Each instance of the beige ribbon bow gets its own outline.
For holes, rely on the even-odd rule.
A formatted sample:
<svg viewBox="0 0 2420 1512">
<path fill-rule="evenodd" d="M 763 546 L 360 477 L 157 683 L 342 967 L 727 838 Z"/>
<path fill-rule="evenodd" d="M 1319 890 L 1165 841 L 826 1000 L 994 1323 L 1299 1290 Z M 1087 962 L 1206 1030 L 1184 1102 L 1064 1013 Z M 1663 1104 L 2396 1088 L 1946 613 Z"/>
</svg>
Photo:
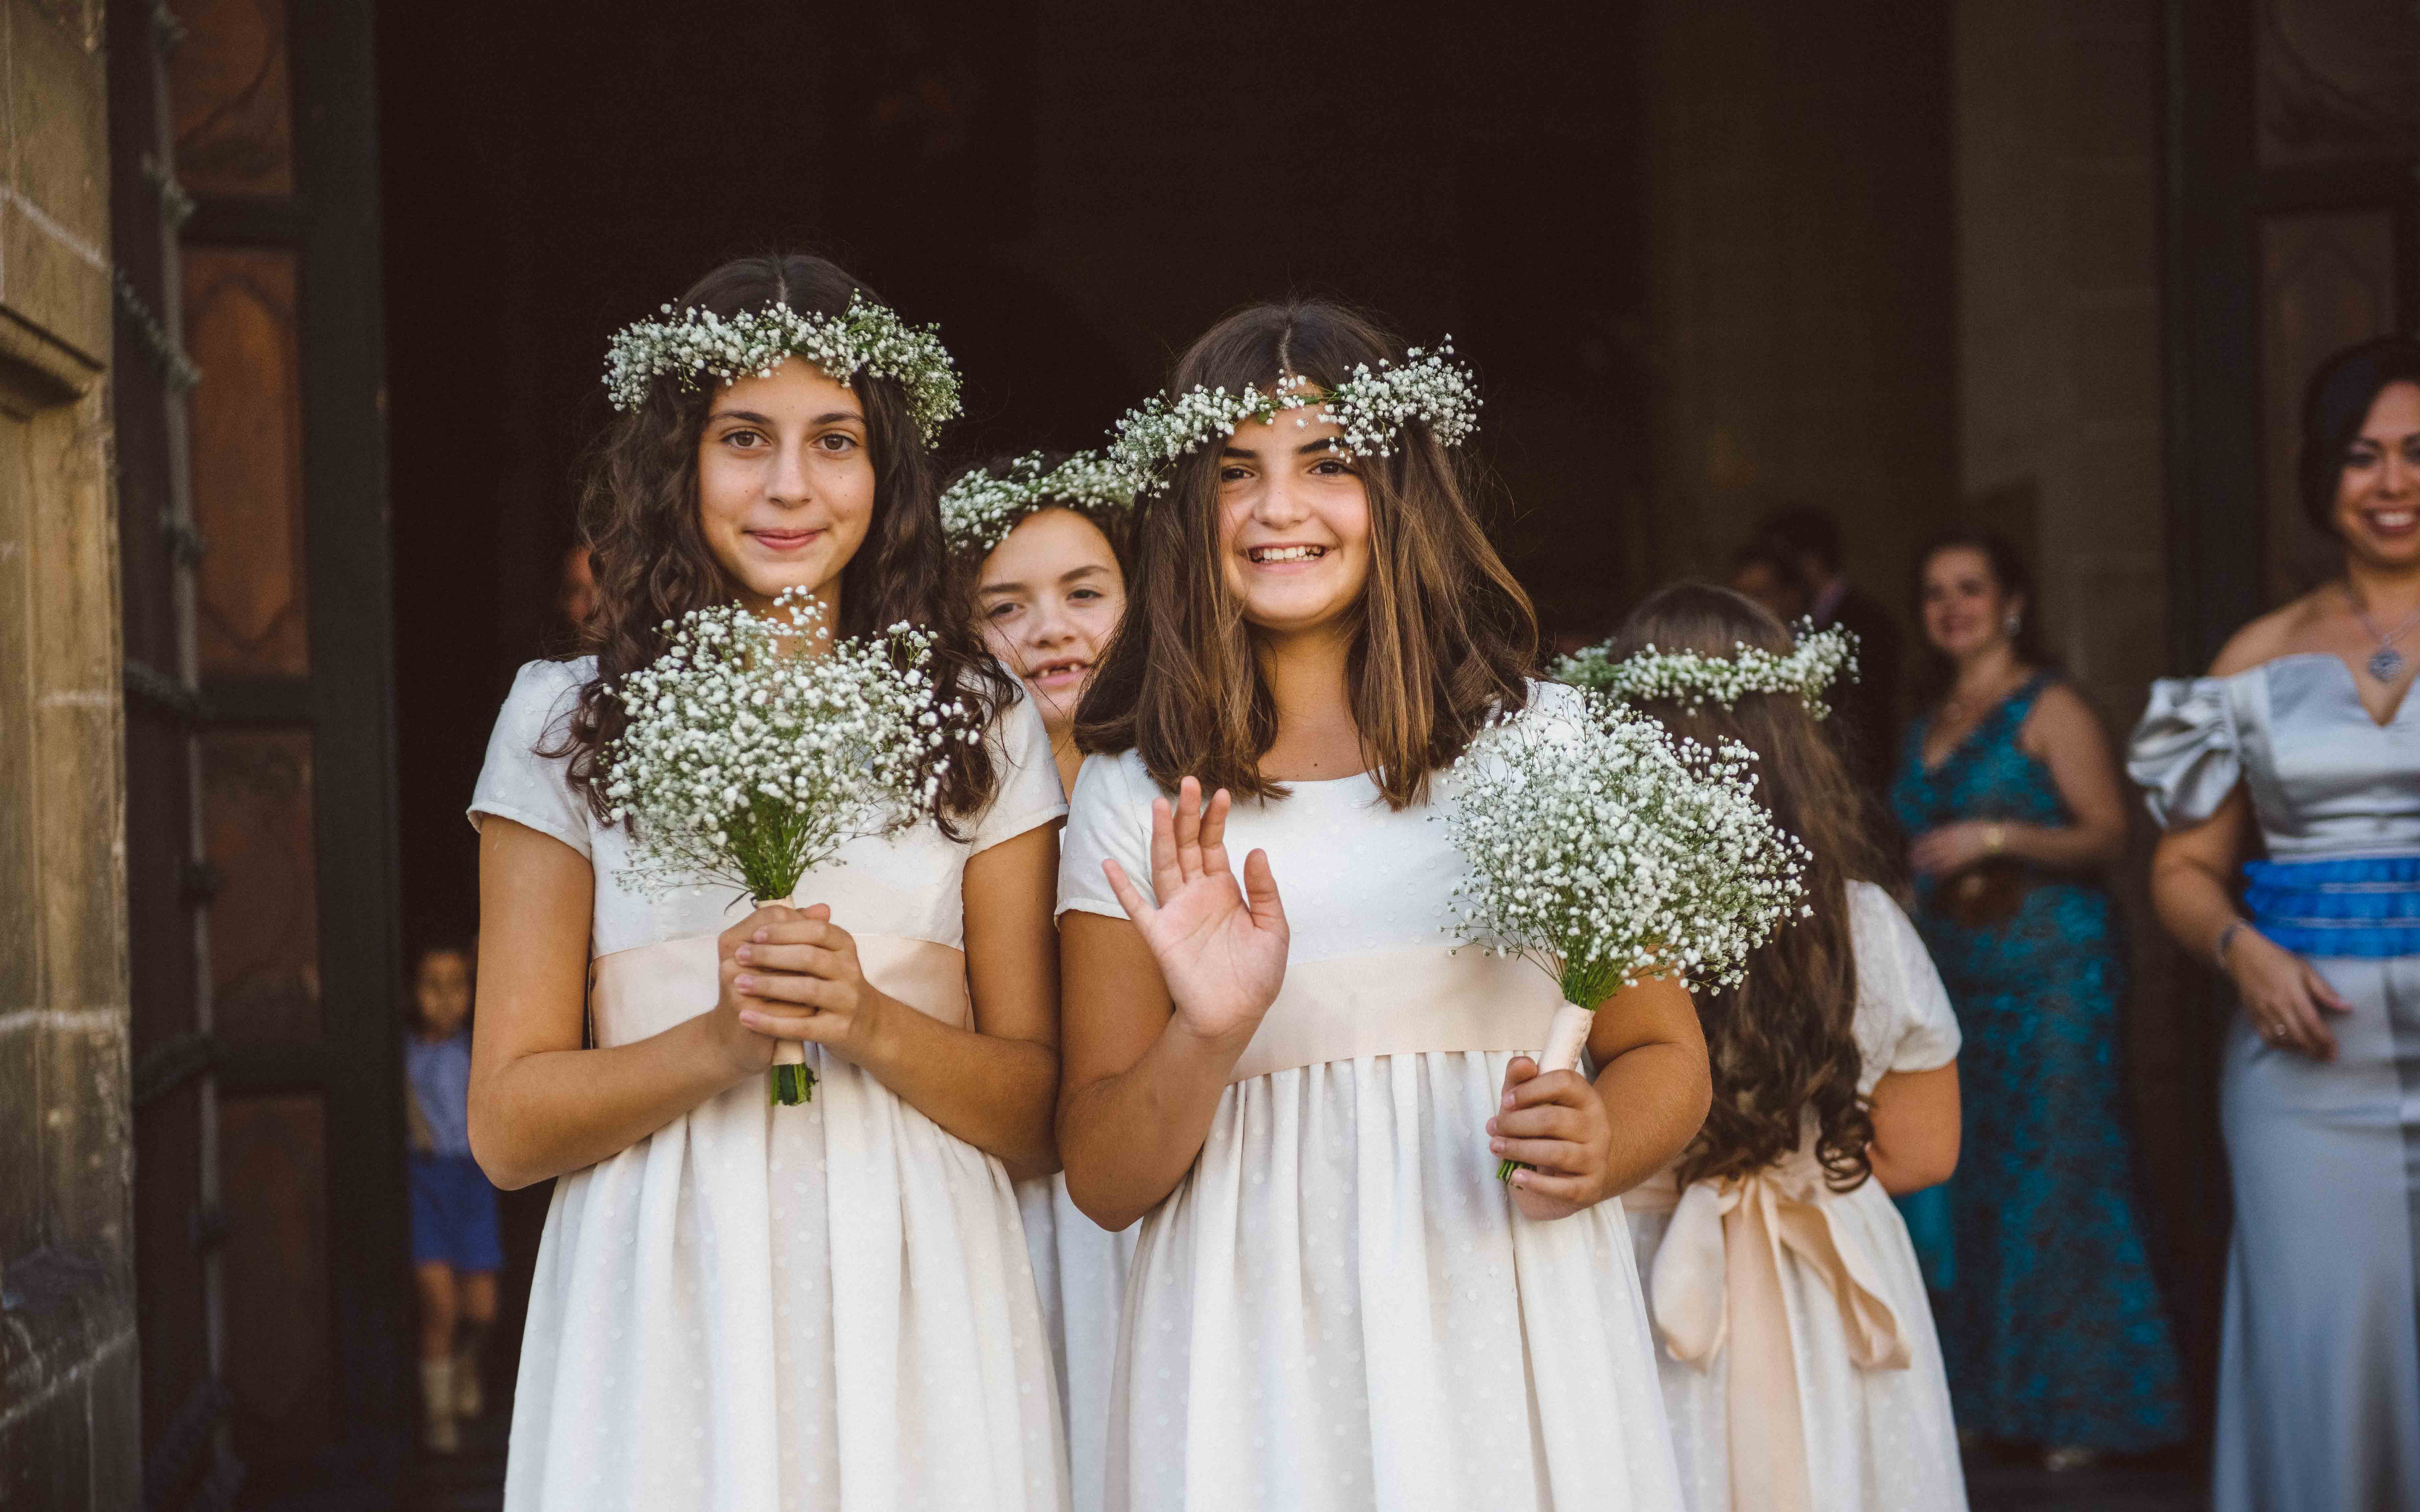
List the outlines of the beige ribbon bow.
<svg viewBox="0 0 2420 1512">
<path fill-rule="evenodd" d="M 1883 1294 L 1879 1268 L 1857 1224 L 1837 1222 L 1821 1167 L 1807 1150 L 1746 1178 L 1695 1182 L 1681 1194 L 1651 1272 L 1654 1323 L 1673 1359 L 1703 1369 L 1728 1342 L 1730 1348 L 1727 1396 L 1732 1506 L 1780 1512 L 1814 1512 L 1803 1415 L 1784 1281 L 1785 1271 L 1793 1263 L 1832 1292 L 1854 1364 L 1867 1370 L 1905 1368 L 1912 1355 L 1897 1315 Z M 1628 1206 L 1652 1211 L 1654 1195 L 1642 1191 Z"/>
</svg>

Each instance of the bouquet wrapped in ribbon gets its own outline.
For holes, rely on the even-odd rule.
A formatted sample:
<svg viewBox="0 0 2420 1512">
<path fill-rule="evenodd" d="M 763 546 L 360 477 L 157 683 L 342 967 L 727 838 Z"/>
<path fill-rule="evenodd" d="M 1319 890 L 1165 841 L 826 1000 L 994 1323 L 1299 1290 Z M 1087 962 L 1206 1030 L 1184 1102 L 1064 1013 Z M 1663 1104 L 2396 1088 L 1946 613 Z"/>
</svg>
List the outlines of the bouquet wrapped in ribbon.
<svg viewBox="0 0 2420 1512">
<path fill-rule="evenodd" d="M 834 639 L 814 602 L 797 590 L 779 597 L 769 617 L 732 605 L 696 610 L 667 625 L 671 644 L 654 663 L 627 676 L 613 692 L 628 714 L 625 729 L 602 754 L 612 817 L 631 826 L 630 885 L 654 896 L 714 883 L 729 884 L 760 904 L 789 901 L 801 876 L 858 838 L 890 833 L 931 813 L 952 743 L 981 738 L 959 705 L 939 703 L 929 664 L 932 638 L 901 623 L 876 638 Z M 794 1105 L 810 1098 L 814 1078 L 798 1041 L 781 1040 L 770 1074 L 772 1102 Z"/>
<path fill-rule="evenodd" d="M 1715 750 L 1671 737 L 1659 722 L 1602 698 L 1585 695 L 1584 717 L 1536 709 L 1488 725 L 1454 768 L 1460 794 L 1446 821 L 1469 871 L 1456 887 L 1456 927 L 1466 939 L 1526 959 L 1556 980 L 1564 999 L 1538 1061 L 1542 1072 L 1577 1068 L 1596 1009 L 1617 989 L 1653 976 L 1722 986 L 1740 980 L 1747 956 L 1784 921 L 1805 913 L 1803 845 L 1780 829 L 1754 795 L 1753 754 L 1738 745 Z"/>
</svg>

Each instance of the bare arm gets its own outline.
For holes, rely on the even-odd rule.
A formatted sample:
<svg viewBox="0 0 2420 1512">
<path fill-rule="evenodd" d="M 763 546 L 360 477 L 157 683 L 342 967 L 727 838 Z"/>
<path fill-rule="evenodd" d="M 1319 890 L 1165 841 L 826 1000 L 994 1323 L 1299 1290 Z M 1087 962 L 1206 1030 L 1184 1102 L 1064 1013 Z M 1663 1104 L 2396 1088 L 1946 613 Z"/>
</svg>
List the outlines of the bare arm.
<svg viewBox="0 0 2420 1512">
<path fill-rule="evenodd" d="M 2042 691 L 2019 732 L 2020 746 L 2044 764 L 2072 820 L 2058 825 L 1981 820 L 1954 822 L 1919 837 L 1910 848 L 1910 864 L 1920 873 L 1938 876 L 1953 873 L 1999 854 L 2062 870 L 2087 871 L 2112 865 L 2123 856 L 2126 840 L 2124 800 L 2116 762 L 2104 731 L 2086 702 L 2071 689 L 2055 685 Z"/>
<path fill-rule="evenodd" d="M 1658 978 L 1618 991 L 1595 1011 L 1589 1042 L 1590 1056 L 1601 1068 L 1592 1085 L 1572 1071 L 1541 1074 L 1530 1057 L 1516 1057 L 1507 1068 L 1503 1103 L 1486 1128 L 1493 1152 L 1533 1166 L 1512 1175 L 1514 1204 L 1525 1216 L 1539 1220 L 1567 1216 L 1637 1185 L 1670 1163 L 1701 1128 L 1713 1094 L 1707 1053 L 1691 995 L 1678 980 Z"/>
<path fill-rule="evenodd" d="M 1232 1071 L 1281 984 L 1288 933 L 1266 856 L 1256 851 L 1246 860 L 1246 890 L 1236 889 L 1223 845 L 1226 795 L 1202 806 L 1198 787 L 1187 778 L 1174 807 L 1156 800 L 1152 848 L 1156 904 L 1145 900 L 1112 861 L 1107 869 L 1128 919 L 1070 910 L 1062 919 L 1065 1070 L 1059 1108 L 1059 1135 L 1072 1199 L 1094 1221 L 1113 1230 L 1130 1226 L 1175 1189 L 1200 1152 Z"/>
<path fill-rule="evenodd" d="M 2336 1045 L 2324 1015 L 2351 1010 L 2314 966 L 2247 926 L 2232 932 L 2222 961 L 2216 951 L 2221 935 L 2242 918 L 2229 883 L 2251 819 L 2248 799 L 2240 784 L 2207 820 L 2165 833 L 2155 851 L 2151 870 L 2151 897 L 2162 924 L 2196 962 L 2215 967 L 2230 979 L 2255 1027 L 2271 1041 L 2319 1059 L 2333 1058 Z"/>
<path fill-rule="evenodd" d="M 972 1029 L 951 1026 L 881 991 L 865 979 L 849 933 L 829 922 L 830 906 L 817 903 L 790 926 L 768 926 L 739 947 L 742 983 L 769 1000 L 741 1014 L 741 1023 L 765 1034 L 822 1043 L 863 1070 L 954 1135 L 1000 1158 L 1016 1179 L 1048 1174 L 1059 1168 L 1051 1116 L 1058 1078 L 1057 951 L 1049 917 L 1057 865 L 1056 826 L 1045 824 L 968 858 L 963 883 L 968 971 L 975 1015 Z M 753 972 L 765 966 L 786 973 L 758 985 Z"/>
<path fill-rule="evenodd" d="M 1867 1150 L 1873 1179 L 1891 1196 L 1906 1195 L 1946 1181 L 1955 1172 L 1962 1138 L 1961 1095 L 1955 1062 L 1931 1071 L 1885 1073 L 1871 1093 L 1870 1116 L 1875 1134 Z"/>
<path fill-rule="evenodd" d="M 556 839 L 492 814 L 480 829 L 481 950 L 468 1119 L 473 1151 L 491 1181 L 510 1190 L 608 1159 L 770 1063 L 771 1041 L 740 1026 L 726 969 L 721 998 L 707 1011 L 644 1041 L 610 1049 L 582 1049 L 593 886 L 589 861 Z"/>
</svg>

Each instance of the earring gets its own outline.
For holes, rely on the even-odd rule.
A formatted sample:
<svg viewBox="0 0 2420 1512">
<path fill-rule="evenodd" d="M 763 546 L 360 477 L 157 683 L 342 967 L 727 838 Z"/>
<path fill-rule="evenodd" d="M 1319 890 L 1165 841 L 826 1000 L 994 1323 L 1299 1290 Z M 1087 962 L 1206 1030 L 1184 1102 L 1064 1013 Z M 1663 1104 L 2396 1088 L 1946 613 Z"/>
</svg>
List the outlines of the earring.
<svg viewBox="0 0 2420 1512">
<path fill-rule="evenodd" d="M 2010 611 L 2005 618 L 2003 623 L 2004 634 L 2012 640 L 2018 633 L 2022 625 L 2021 617 L 2016 611 Z"/>
</svg>

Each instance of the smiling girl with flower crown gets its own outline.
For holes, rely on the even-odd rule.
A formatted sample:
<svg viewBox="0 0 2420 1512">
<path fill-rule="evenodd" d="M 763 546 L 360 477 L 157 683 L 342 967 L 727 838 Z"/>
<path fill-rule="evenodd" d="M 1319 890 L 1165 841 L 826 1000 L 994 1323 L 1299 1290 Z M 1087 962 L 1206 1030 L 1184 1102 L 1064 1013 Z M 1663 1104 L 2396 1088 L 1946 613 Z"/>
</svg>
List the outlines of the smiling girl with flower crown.
<svg viewBox="0 0 2420 1512">
<path fill-rule="evenodd" d="M 1073 790 L 1080 760 L 1072 731 L 1080 696 L 1123 615 L 1136 476 L 1095 454 L 1032 454 L 970 469 L 941 492 L 941 513 L 987 646 L 1020 679 L 1041 714 L 1063 788 Z M 1108 1233 L 1074 1207 L 1062 1175 L 1019 1181 L 1020 1207 L 1044 1316 L 1053 1341 L 1067 1432 L 1074 1512 L 1098 1512 L 1103 1504 L 1104 1433 L 1125 1276 L 1135 1232 Z"/>
<path fill-rule="evenodd" d="M 524 667 L 501 714 L 471 808 L 482 853 L 481 1001 L 471 1094 L 471 1139 L 489 1176 L 509 1188 L 558 1176 L 533 1290 L 507 1469 L 509 1509 L 1059 1508 L 1066 1496 L 1049 1364 L 1010 1180 L 1051 1170 L 1056 988 L 1049 901 L 1061 795 L 1039 717 L 986 656 L 954 596 L 927 448 L 957 403 L 948 355 L 827 261 L 794 256 L 732 262 L 614 342 L 607 386 L 623 415 L 602 444 L 584 504 L 583 532 L 598 570 L 596 656 Z M 931 709 L 971 714 L 980 737 L 913 756 L 932 812 L 885 835 L 870 823 L 783 901 L 757 906 L 711 884 L 661 894 L 662 821 L 614 795 L 677 789 L 677 770 L 617 768 L 648 718 L 683 715 L 680 648 L 727 604 L 767 616 L 778 601 L 865 647 L 887 634 L 914 641 Z M 768 1099 L 768 1068 L 783 1041 L 802 1045 L 807 1102 L 786 1107 Z M 768 630 L 715 673 L 736 687 L 777 637 Z M 799 700 L 820 684 L 792 671 L 781 680 Z"/>
<path fill-rule="evenodd" d="M 1660 1167 L 1690 1139 L 1707 1109 L 1706 1056 L 1686 990 L 1652 979 L 1614 992 L 1593 1019 L 1594 1081 L 1531 1061 L 1561 1000 L 1555 981 L 1524 961 L 1450 946 L 1454 882 L 1466 872 L 1444 818 L 1458 799 L 1451 764 L 1494 716 L 1570 717 L 1575 696 L 1525 681 L 1536 640 L 1530 607 L 1476 523 L 1452 451 L 1476 419 L 1466 375 L 1442 353 L 1407 353 L 1351 312 L 1316 302 L 1246 309 L 1200 338 L 1177 364 L 1170 397 L 1128 416 L 1112 455 L 1147 474 L 1126 621 L 1087 691 L 1077 733 L 1085 750 L 1060 882 L 1065 1060 L 1059 1129 L 1075 1201 L 1108 1227 L 1142 1224 L 1128 1289 L 1109 1427 L 1108 1505 L 1113 1508 L 1672 1509 L 1681 1504 L 1644 1310 L 1616 1194 Z M 1497 1181 L 1504 1157 L 1530 1166 Z"/>
</svg>

